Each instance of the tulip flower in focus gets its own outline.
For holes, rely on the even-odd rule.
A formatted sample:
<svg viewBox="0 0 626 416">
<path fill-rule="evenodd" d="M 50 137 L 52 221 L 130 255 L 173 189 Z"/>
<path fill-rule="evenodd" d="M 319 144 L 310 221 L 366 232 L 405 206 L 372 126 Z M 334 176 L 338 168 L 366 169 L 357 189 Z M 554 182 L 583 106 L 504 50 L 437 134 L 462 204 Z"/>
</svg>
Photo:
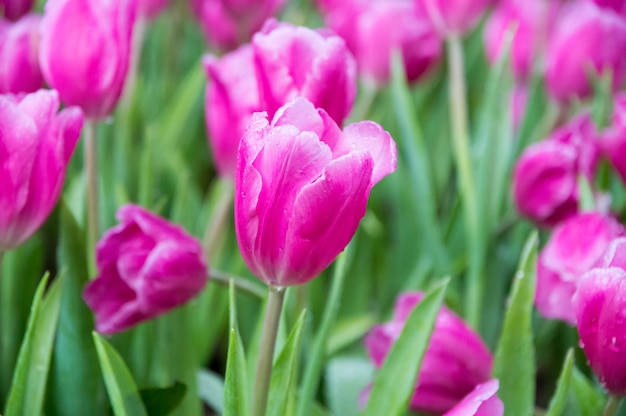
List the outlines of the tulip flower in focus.
<svg viewBox="0 0 626 416">
<path fill-rule="evenodd" d="M 14 21 L 16 21 L 26 14 L 31 11 L 35 2 L 34 0 L 0 0 L 0 15 L 2 15 L 8 19 Z"/>
<path fill-rule="evenodd" d="M 200 24 L 209 43 L 223 50 L 230 50 L 249 41 L 254 33 L 261 29 L 266 19 L 276 16 L 285 4 L 287 0 L 192 0 L 192 8 L 196 17 Z"/>
<path fill-rule="evenodd" d="M 40 16 L 32 14 L 23 17 L 14 24 L 0 19 L 0 93 L 26 93 L 33 92 L 43 87 L 43 77 L 39 66 L 38 55 Z"/>
<path fill-rule="evenodd" d="M 279 108 L 294 98 L 299 96 L 306 97 L 315 107 L 324 109 L 337 124 L 341 125 L 352 109 L 356 92 L 356 64 L 343 39 L 331 31 L 322 29 L 315 30 L 305 27 L 269 20 L 260 32 L 254 35 L 252 43 L 254 54 L 254 60 L 262 107 L 271 118 Z"/>
<path fill-rule="evenodd" d="M 573 297 L 583 274 L 590 270 L 599 261 L 613 239 L 624 234 L 624 228 L 612 218 L 596 212 L 588 212 L 571 217 L 555 228 L 551 237 L 539 256 L 537 272 L 537 286 L 535 298 L 536 307 L 544 317 L 562 320 L 572 325 L 576 323 Z"/>
<path fill-rule="evenodd" d="M 221 176 L 225 178 L 233 178 L 235 170 L 238 146 L 245 129 L 253 113 L 262 110 L 259 101 L 258 88 L 254 70 L 252 46 L 245 45 L 219 58 L 212 56 L 204 56 L 203 65 L 208 76 L 209 80 L 206 91 L 205 104 L 205 111 L 209 142 L 211 146 L 214 160 Z"/>
<path fill-rule="evenodd" d="M 527 147 L 515 165 L 513 183 L 513 196 L 519 212 L 539 225 L 549 227 L 553 226 L 578 212 L 578 175 L 584 175 L 591 183 L 597 164 L 600 152 L 594 126 L 589 115 L 583 114 L 555 131 L 545 140 Z"/>
<path fill-rule="evenodd" d="M 41 90 L 20 97 L 0 94 L 0 253 L 17 247 L 29 238 L 44 222 L 56 204 L 63 186 L 66 167 L 71 157 L 80 134 L 83 118 L 79 108 L 67 108 L 59 113 L 59 99 L 56 91 Z"/>
<path fill-rule="evenodd" d="M 577 98 L 587 98 L 592 92 L 591 75 L 598 76 L 609 69 L 612 74 L 613 87 L 617 90 L 626 80 L 626 54 L 622 51 L 626 50 L 626 21 L 611 10 L 603 9 L 590 2 L 573 2 L 563 6 L 563 11 L 553 33 L 548 42 L 547 54 L 546 87 L 551 96 L 562 103 Z"/>
<path fill-rule="evenodd" d="M 497 393 L 499 386 L 499 381 L 495 378 L 484 383 L 480 384 L 460 402 L 449 411 L 444 414 L 444 416 L 502 416 L 504 412 L 504 406 L 501 400 L 498 398 Z"/>
<path fill-rule="evenodd" d="M 198 294 L 205 286 L 208 272 L 200 243 L 180 228 L 138 206 L 129 204 L 120 208 L 117 213 L 117 218 L 120 224 L 107 231 L 97 246 L 96 260 L 98 271 L 98 277 L 88 284 L 83 294 L 85 301 L 95 314 L 97 331 L 107 334 L 123 331 L 143 321 L 151 319 L 185 303 Z"/>
<path fill-rule="evenodd" d="M 54 88 L 58 90 L 62 101 L 67 105 L 75 105 L 81 107 L 88 118 L 95 120 L 102 119 L 110 115 L 119 99 L 126 80 L 130 59 L 133 27 L 137 12 L 137 2 L 133 0 L 98 2 L 87 0 L 47 0 L 41 33 L 40 61 L 45 80 Z"/>
<path fill-rule="evenodd" d="M 351 124 L 342 131 L 323 109 L 317 109 L 305 98 L 297 98 L 279 109 L 270 123 L 265 113 L 254 113 L 240 144 L 235 181 L 235 226 L 240 250 L 249 269 L 266 284 L 276 286 L 288 286 L 302 284 L 312 279 L 329 266 L 350 241 L 365 211 L 371 188 L 384 177 L 396 169 L 396 146 L 389 134 L 378 124 L 368 121 Z"/>
<path fill-rule="evenodd" d="M 460 318 L 443 305 L 435 322 L 434 329 L 419 372 L 416 390 L 411 399 L 410 408 L 415 411 L 441 414 L 450 410 L 460 402 L 480 384 L 490 380 L 493 363 L 493 357 L 482 339 Z M 376 326 L 370 331 L 365 340 L 365 345 L 369 355 L 377 368 L 381 367 L 393 344 L 401 334 L 406 320 L 412 310 L 423 298 L 423 292 L 409 292 L 400 295 L 397 300 L 392 321 Z"/>
<path fill-rule="evenodd" d="M 491 0 L 414 0 L 419 10 L 426 14 L 440 34 L 447 36 L 450 34 L 456 34 L 463 35 L 472 29 L 477 23 L 479 19 L 493 1 Z"/>
<path fill-rule="evenodd" d="M 367 80 L 376 84 L 386 84 L 390 78 L 390 64 L 392 51 L 397 49 L 401 52 L 408 80 L 415 81 L 425 74 L 437 64 L 441 55 L 442 41 L 428 20 L 417 11 L 412 0 L 378 0 L 374 1 L 350 0 L 339 4 L 327 12 L 325 19 L 327 25 L 343 38 L 354 55 L 361 75 Z"/>
</svg>

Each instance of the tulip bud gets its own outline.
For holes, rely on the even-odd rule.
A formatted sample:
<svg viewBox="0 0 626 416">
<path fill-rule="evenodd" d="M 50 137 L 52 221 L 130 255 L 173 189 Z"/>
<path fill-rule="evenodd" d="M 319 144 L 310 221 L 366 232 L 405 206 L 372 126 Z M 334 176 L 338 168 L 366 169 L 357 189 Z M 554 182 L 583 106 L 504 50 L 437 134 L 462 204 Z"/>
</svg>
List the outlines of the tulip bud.
<svg viewBox="0 0 626 416">
<path fill-rule="evenodd" d="M 481 338 L 459 317 L 446 307 L 442 306 L 436 320 L 429 344 L 425 353 L 418 376 L 418 383 L 410 403 L 410 408 L 415 411 L 440 414 L 451 409 L 480 384 L 489 381 L 493 363 L 493 357 Z M 412 310 L 423 299 L 423 292 L 409 292 L 400 295 L 396 302 L 393 319 L 389 322 L 374 327 L 368 334 L 365 340 L 365 345 L 369 355 L 377 368 L 381 367 L 393 344 L 401 334 L 405 323 Z"/>
<path fill-rule="evenodd" d="M 136 14 L 137 1 L 133 0 L 98 2 L 87 0 L 49 0 L 46 4 L 41 33 L 40 61 L 44 77 L 49 84 L 59 91 L 62 101 L 68 105 L 76 105 L 82 108 L 88 118 L 95 119 L 102 119 L 111 113 L 121 95 L 128 71 L 131 50 L 132 32 Z"/>
<path fill-rule="evenodd" d="M 461 401 L 448 412 L 442 416 L 502 416 L 504 412 L 504 406 L 502 402 L 496 394 L 499 387 L 499 381 L 495 378 L 484 383 L 480 384 Z"/>
<path fill-rule="evenodd" d="M 617 396 L 626 396 L 626 271 L 620 267 L 601 267 L 592 269 L 582 277 L 577 291 L 574 297 L 577 323 L 581 346 L 591 367 L 605 389 Z"/>
<path fill-rule="evenodd" d="M 545 140 L 529 146 L 523 153 L 515 166 L 513 182 L 514 200 L 520 213 L 540 225 L 550 227 L 555 225 L 578 212 L 578 176 L 583 175 L 591 181 L 595 172 L 599 156 L 599 149 L 595 135 L 595 129 L 589 116 L 585 114 L 576 118 L 554 132 Z"/>
<path fill-rule="evenodd" d="M 254 114 L 241 141 L 235 176 L 235 224 L 238 242 L 243 257 L 250 270 L 268 285 L 287 286 L 302 284 L 312 279 L 326 268 L 348 244 L 365 212 L 370 189 L 385 176 L 396 169 L 396 147 L 390 135 L 377 124 L 367 121 L 351 124 L 342 131 L 323 109 L 316 109 L 305 98 L 297 98 L 279 109 L 270 124 L 265 113 Z"/>
<path fill-rule="evenodd" d="M 537 272 L 537 286 L 535 298 L 536 307 L 542 315 L 548 318 L 562 320 L 571 324 L 575 324 L 575 312 L 573 304 L 573 297 L 583 274 L 590 270 L 599 261 L 613 239 L 624 233 L 623 227 L 612 218 L 596 212 L 588 212 L 571 217 L 555 228 L 551 237 L 539 256 Z"/>
<path fill-rule="evenodd" d="M 33 92 L 43 87 L 43 79 L 39 65 L 38 56 L 40 16 L 36 15 L 27 15 L 14 23 L 10 23 L 0 20 L 0 63 L 0 93 L 26 93 Z"/>
<path fill-rule="evenodd" d="M 306 97 L 315 107 L 324 109 L 336 123 L 341 125 L 351 110 L 356 93 L 356 64 L 343 39 L 328 30 L 317 30 L 269 20 L 261 31 L 255 34 L 252 41 L 257 78 L 259 85 L 261 104 L 271 117 L 282 106 L 290 100 L 298 96 Z"/>
<path fill-rule="evenodd" d="M 588 97 L 592 92 L 592 85 L 590 81 L 590 76 L 598 76 L 607 70 L 611 70 L 613 86 L 616 91 L 623 83 L 626 77 L 626 21 L 610 10 L 601 9 L 592 3 L 576 2 L 565 5 L 552 37 L 549 39 L 547 51 L 547 65 L 546 82 L 548 91 L 552 97 L 559 101 L 566 102 L 576 98 L 582 99 Z"/>
<path fill-rule="evenodd" d="M 187 302 L 202 290 L 207 281 L 207 268 L 200 243 L 180 228 L 138 206 L 129 204 L 120 208 L 116 216 L 120 224 L 107 231 L 98 244 L 96 250 L 97 278 L 89 283 L 85 289 L 83 296 L 86 302 L 96 315 L 96 328 L 98 332 L 109 334 L 125 330 L 143 321 L 151 319 Z"/>
<path fill-rule="evenodd" d="M 436 65 L 440 58 L 442 41 L 428 20 L 417 11 L 412 0 L 394 1 L 379 0 L 375 1 L 364 1 L 354 0 L 340 5 L 329 11 L 325 18 L 327 25 L 343 38 L 356 59 L 359 71 L 365 79 L 375 84 L 384 84 L 389 81 L 391 72 L 390 64 L 392 51 L 397 50 L 401 52 L 408 80 L 413 83 Z"/>
<path fill-rule="evenodd" d="M 8 19 L 14 21 L 18 20 L 27 13 L 33 9 L 34 0 L 0 0 L 0 14 L 4 15 Z"/>
<path fill-rule="evenodd" d="M 208 41 L 213 45 L 222 50 L 230 50 L 249 41 L 254 33 L 261 29 L 266 19 L 277 15 L 285 4 L 287 0 L 192 0 L 192 8 L 196 17 L 199 22 Z"/>
<path fill-rule="evenodd" d="M 252 48 L 250 45 L 245 45 L 219 58 L 212 56 L 204 56 L 203 64 L 209 78 L 206 91 L 205 104 L 205 111 L 209 142 L 212 149 L 214 160 L 221 176 L 225 178 L 232 178 L 234 174 L 239 143 L 252 114 L 262 109 L 259 102 L 258 87 L 254 71 Z"/>
<path fill-rule="evenodd" d="M 487 8 L 493 1 L 491 0 L 414 0 L 418 8 L 426 14 L 440 34 L 447 36 L 450 34 L 464 34 L 473 28 Z"/>
<path fill-rule="evenodd" d="M 66 168 L 79 138 L 83 120 L 82 114 L 78 108 L 67 108 L 57 114 L 60 106 L 57 91 L 40 90 L 34 93 L 19 96 L 0 95 L 0 176 L 0 253 L 17 247 L 29 238 L 42 224 L 55 206 L 63 186 Z"/>
</svg>

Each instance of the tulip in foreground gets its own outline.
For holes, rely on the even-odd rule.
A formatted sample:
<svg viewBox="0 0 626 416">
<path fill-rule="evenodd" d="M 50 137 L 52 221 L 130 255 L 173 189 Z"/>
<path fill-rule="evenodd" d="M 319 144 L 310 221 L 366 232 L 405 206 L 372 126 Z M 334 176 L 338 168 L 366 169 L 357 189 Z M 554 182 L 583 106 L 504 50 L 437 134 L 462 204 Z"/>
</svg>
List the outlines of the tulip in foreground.
<svg viewBox="0 0 626 416">
<path fill-rule="evenodd" d="M 39 64 L 38 55 L 40 16 L 32 14 L 25 16 L 15 23 L 0 20 L 0 93 L 28 93 L 33 92 L 43 87 L 43 78 Z"/>
<path fill-rule="evenodd" d="M 378 124 L 367 121 L 351 124 L 342 131 L 324 110 L 315 108 L 303 97 L 290 102 L 277 111 L 270 123 L 265 113 L 255 113 L 241 141 L 235 181 L 235 224 L 240 250 L 247 265 L 256 276 L 269 285 L 282 287 L 302 284 L 312 279 L 330 265 L 351 239 L 365 211 L 371 188 L 385 176 L 396 169 L 396 147 L 390 135 Z"/>
<path fill-rule="evenodd" d="M 450 410 L 460 402 L 480 384 L 489 381 L 493 364 L 493 357 L 481 338 L 460 318 L 443 305 L 435 322 L 434 329 L 419 372 L 417 386 L 410 403 L 410 408 L 415 411 L 436 413 L 440 414 Z M 365 346 L 376 367 L 381 367 L 393 344 L 401 334 L 406 320 L 412 310 L 423 299 L 423 292 L 407 292 L 397 298 L 393 319 L 389 322 L 376 326 L 370 331 L 365 340 Z M 468 413 L 453 413 L 463 415 Z"/>
<path fill-rule="evenodd" d="M 136 205 L 126 205 L 118 210 L 117 217 L 120 224 L 109 230 L 98 243 L 96 257 L 98 277 L 87 285 L 83 297 L 96 316 L 96 330 L 102 333 L 109 334 L 125 330 L 143 321 L 151 319 L 187 302 L 202 290 L 207 281 L 207 266 L 203 258 L 203 251 L 199 242 L 178 227 Z"/>
<path fill-rule="evenodd" d="M 19 97 L 11 95 L 0 95 L 0 253 L 17 247 L 29 238 L 44 222 L 56 204 L 63 186 L 66 168 L 79 138 L 83 120 L 82 114 L 78 108 L 67 108 L 59 113 L 59 98 L 55 91 L 42 90 Z"/>
</svg>

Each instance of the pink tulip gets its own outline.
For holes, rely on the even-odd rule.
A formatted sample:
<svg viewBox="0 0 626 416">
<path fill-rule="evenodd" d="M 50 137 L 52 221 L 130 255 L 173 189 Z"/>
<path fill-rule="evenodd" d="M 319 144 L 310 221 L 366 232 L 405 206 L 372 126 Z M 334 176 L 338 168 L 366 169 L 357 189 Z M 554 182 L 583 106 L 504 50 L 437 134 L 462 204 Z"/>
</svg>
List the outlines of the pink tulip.
<svg viewBox="0 0 626 416">
<path fill-rule="evenodd" d="M 496 394 L 499 387 L 499 381 L 495 378 L 484 383 L 480 384 L 460 402 L 449 411 L 444 414 L 444 416 L 502 416 L 504 412 L 504 406 L 502 402 Z"/>
<path fill-rule="evenodd" d="M 493 364 L 493 358 L 488 348 L 477 334 L 455 314 L 444 305 L 440 311 L 418 375 L 418 383 L 410 404 L 411 409 L 415 411 L 441 414 L 450 410 L 479 385 L 489 380 Z M 381 367 L 393 344 L 401 334 L 406 320 L 412 310 L 423 298 L 423 292 L 407 292 L 399 296 L 396 303 L 393 319 L 389 322 L 376 326 L 370 331 L 365 340 L 365 345 L 370 357 L 376 367 Z"/>
<path fill-rule="evenodd" d="M 602 385 L 611 393 L 618 396 L 626 396 L 626 271 L 620 267 L 599 267 L 591 270 L 582 277 L 577 291 L 574 300 L 578 330 L 581 344 L 590 365 Z"/>
<path fill-rule="evenodd" d="M 219 58 L 212 56 L 203 57 L 203 63 L 209 79 L 206 91 L 205 110 L 209 142 L 220 175 L 225 178 L 234 178 L 238 146 L 245 129 L 253 113 L 262 109 L 259 100 L 257 83 L 254 70 L 252 46 L 245 45 Z"/>
<path fill-rule="evenodd" d="M 572 299 L 582 275 L 596 265 L 613 239 L 624 233 L 623 227 L 612 218 L 596 212 L 588 212 L 571 217 L 555 228 L 551 237 L 539 256 L 537 275 L 537 288 L 535 298 L 536 307 L 542 315 L 548 318 L 562 320 L 571 324 L 575 324 L 575 312 Z"/>
<path fill-rule="evenodd" d="M 249 41 L 254 33 L 261 29 L 265 20 L 278 14 L 288 0 L 192 0 L 192 8 L 209 42 L 221 50 L 230 50 Z"/>
<path fill-rule="evenodd" d="M 19 20 L 23 16 L 32 10 L 35 0 L 0 0 L 0 10 L 5 17 L 10 20 L 15 21 Z"/>
<path fill-rule="evenodd" d="M 187 302 L 202 290 L 207 281 L 207 266 L 203 258 L 203 251 L 199 242 L 189 235 L 180 227 L 173 225 L 139 206 L 129 204 L 120 208 L 117 213 L 117 218 L 120 224 L 107 231 L 97 245 L 96 259 L 98 271 L 98 277 L 86 286 L 83 297 L 96 316 L 96 328 L 100 333 L 109 334 L 125 330 L 143 321 L 151 319 Z"/>
<path fill-rule="evenodd" d="M 540 225 L 551 227 L 555 225 L 578 212 L 578 176 L 583 175 L 592 181 L 599 157 L 599 147 L 595 135 L 595 128 L 588 114 L 583 114 L 555 131 L 545 140 L 529 146 L 523 153 L 515 166 L 513 184 L 514 200 L 520 213 Z"/>
<path fill-rule="evenodd" d="M 340 3 L 327 13 L 325 20 L 328 26 L 343 37 L 356 59 L 359 71 L 364 78 L 376 84 L 384 84 L 390 80 L 390 62 L 392 51 L 398 49 L 402 55 L 408 80 L 415 81 L 435 66 L 440 58 L 442 41 L 428 20 L 422 15 L 418 13 L 412 0 L 376 0 L 372 1 L 353 0 Z"/>
<path fill-rule="evenodd" d="M 585 0 L 594 3 L 603 8 L 609 9 L 614 11 L 624 17 L 626 17 L 626 1 L 622 0 Z"/>
<path fill-rule="evenodd" d="M 315 108 L 305 98 L 297 98 L 279 109 L 270 124 L 265 113 L 254 114 L 241 141 L 235 176 L 235 226 L 240 250 L 247 265 L 256 276 L 269 285 L 286 286 L 302 284 L 312 279 L 330 265 L 351 239 L 365 211 L 371 188 L 385 176 L 396 169 L 396 147 L 390 135 L 377 124 L 367 121 L 351 124 L 342 131 L 324 110 Z"/>
<path fill-rule="evenodd" d="M 139 14 L 149 19 L 153 19 L 159 14 L 167 7 L 168 0 L 139 0 Z"/>
<path fill-rule="evenodd" d="M 38 55 L 40 16 L 36 15 L 27 15 L 14 23 L 9 23 L 0 19 L 0 93 L 26 93 L 33 92 L 43 87 L 43 79 L 39 65 Z"/>
<path fill-rule="evenodd" d="M 626 93 L 617 93 L 614 99 L 613 110 L 613 115 L 611 125 L 606 129 L 601 132 L 600 136 L 601 140 L 599 142 L 603 152 L 607 157 L 623 181 L 626 182 L 626 159 L 624 156 L 626 153 Z"/>
<path fill-rule="evenodd" d="M 316 30 L 271 20 L 266 23 L 261 31 L 254 36 L 252 41 L 256 71 L 262 105 L 271 118 L 284 103 L 298 96 L 303 96 L 313 103 L 315 107 L 324 109 L 336 123 L 341 125 L 351 110 L 356 93 L 356 64 L 343 39 L 328 30 Z"/>
<path fill-rule="evenodd" d="M 63 186 L 66 166 L 70 159 L 81 131 L 83 118 L 79 108 L 68 108 L 58 113 L 59 107 L 58 94 L 54 91 L 40 90 L 36 92 L 20 96 L 0 95 L 0 253 L 17 247 L 29 238 L 44 222 L 56 204 Z"/>
<path fill-rule="evenodd" d="M 601 74 L 607 70 L 611 70 L 613 78 L 613 87 L 617 90 L 623 83 L 626 77 L 626 21 L 612 11 L 599 8 L 595 4 L 586 2 L 576 2 L 565 5 L 553 35 L 549 40 L 547 51 L 547 65 L 546 82 L 549 94 L 558 101 L 565 102 L 575 98 L 587 98 L 592 92 L 592 85 L 589 78 L 591 74 Z"/>
<path fill-rule="evenodd" d="M 493 0 L 414 0 L 417 7 L 427 15 L 433 24 L 442 35 L 457 34 L 464 34 L 473 28 L 477 23 L 479 19 Z"/>
<path fill-rule="evenodd" d="M 41 33 L 40 61 L 45 79 L 52 86 L 59 91 L 62 101 L 68 105 L 76 105 L 82 108 L 88 118 L 101 119 L 111 114 L 122 92 L 128 71 L 131 49 L 132 33 L 135 20 L 137 4 L 136 0 L 103 1 L 77 0 L 49 0 L 46 4 Z"/>
</svg>

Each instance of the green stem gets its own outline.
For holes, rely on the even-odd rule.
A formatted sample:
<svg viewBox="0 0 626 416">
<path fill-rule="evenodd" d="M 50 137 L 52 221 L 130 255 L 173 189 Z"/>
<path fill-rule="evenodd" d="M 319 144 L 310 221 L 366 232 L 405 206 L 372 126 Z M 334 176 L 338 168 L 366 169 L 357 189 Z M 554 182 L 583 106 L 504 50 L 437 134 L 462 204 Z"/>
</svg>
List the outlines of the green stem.
<svg viewBox="0 0 626 416">
<path fill-rule="evenodd" d="M 269 294 L 266 308 L 263 329 L 257 364 L 257 370 L 255 378 L 251 415 L 255 416 L 265 416 L 267 408 L 267 402 L 271 378 L 274 352 L 280 317 L 286 288 L 269 285 Z"/>
<path fill-rule="evenodd" d="M 260 299 L 264 299 L 265 292 L 260 285 L 256 284 L 244 279 L 244 278 L 228 274 L 228 273 L 213 269 L 210 270 L 209 280 L 229 288 L 231 281 L 237 290 L 251 295 Z"/>
<path fill-rule="evenodd" d="M 233 190 L 233 181 L 220 179 L 217 185 L 218 199 L 215 205 L 208 223 L 203 240 L 203 243 L 206 255 L 210 262 L 216 261 L 218 247 L 220 242 L 223 238 L 228 216 L 231 212 L 231 205 L 234 197 Z"/>
<path fill-rule="evenodd" d="M 96 121 L 87 119 L 84 125 L 84 168 L 87 178 L 87 245 L 90 268 L 90 272 L 95 271 L 95 249 L 99 235 L 98 193 L 98 178 L 96 146 Z"/>
<path fill-rule="evenodd" d="M 612 416 L 616 415 L 621 403 L 622 399 L 622 397 L 615 396 L 613 395 L 609 395 L 607 402 L 603 411 L 602 416 Z"/>
<path fill-rule="evenodd" d="M 476 329 L 480 319 L 480 309 L 482 301 L 482 246 L 479 225 L 478 205 L 477 205 L 475 180 L 472 168 L 469 141 L 466 95 L 466 87 L 464 73 L 463 51 L 460 36 L 451 33 L 447 39 L 447 49 L 449 65 L 449 99 L 452 130 L 453 148 L 460 188 L 461 197 L 463 201 L 465 219 L 466 241 L 470 242 L 467 247 L 470 252 L 470 269 L 468 273 L 466 314 L 468 322 Z"/>
<path fill-rule="evenodd" d="M 361 83 L 360 94 L 357 101 L 355 106 L 349 118 L 351 122 L 355 122 L 363 120 L 368 113 L 371 107 L 378 92 L 378 86 L 371 82 L 367 82 L 365 81 Z"/>
<path fill-rule="evenodd" d="M 346 266 L 349 247 L 339 257 L 335 265 L 331 286 L 330 293 L 322 319 L 320 326 L 315 337 L 313 345 L 305 370 L 303 382 L 300 392 L 297 416 L 305 416 L 311 414 L 311 404 L 316 390 L 318 386 L 320 375 L 327 349 L 327 342 L 331 327 L 335 320 L 340 304 L 341 296 L 346 274 Z"/>
</svg>

